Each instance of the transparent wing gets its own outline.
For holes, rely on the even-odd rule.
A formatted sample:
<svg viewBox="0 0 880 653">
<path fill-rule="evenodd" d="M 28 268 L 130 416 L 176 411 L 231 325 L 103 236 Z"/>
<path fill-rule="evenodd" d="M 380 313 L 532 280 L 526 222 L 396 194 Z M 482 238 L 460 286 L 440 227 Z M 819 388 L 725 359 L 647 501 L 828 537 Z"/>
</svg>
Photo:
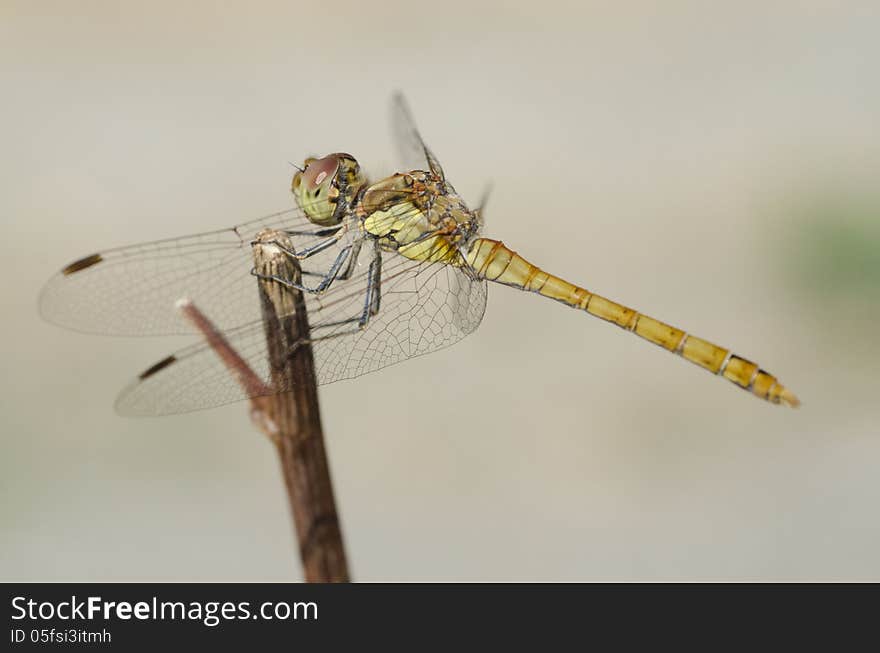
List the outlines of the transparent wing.
<svg viewBox="0 0 880 653">
<path fill-rule="evenodd" d="M 402 94 L 398 92 L 392 96 L 391 119 L 392 136 L 400 162 L 404 167 L 405 172 L 424 169 L 426 162 L 430 171 L 437 175 L 441 180 L 445 179 L 444 173 L 439 161 L 427 146 L 422 138 L 413 118 L 407 102 Z"/>
<path fill-rule="evenodd" d="M 355 377 L 451 345 L 476 329 L 482 318 L 486 303 L 486 281 L 478 279 L 462 260 L 459 267 L 438 263 L 420 263 L 386 252 L 382 272 L 380 309 L 363 330 L 348 320 L 363 313 L 368 276 L 365 263 L 357 274 L 338 286 L 334 285 L 322 297 L 306 296 L 317 379 L 322 384 Z M 205 343 L 199 343 L 171 355 L 137 378 L 123 391 L 116 403 L 117 412 L 129 415 L 156 415 L 185 412 L 233 402 L 260 393 L 244 389 L 224 365 L 213 349 Z M 272 383 L 263 323 L 259 320 L 224 333 L 228 342 L 268 387 Z M 290 390 L 284 387 L 271 387 L 272 393 Z M 250 279 L 252 293 L 257 294 L 256 283 Z M 365 251 L 360 258 L 364 260 L 372 255 Z"/>
<path fill-rule="evenodd" d="M 297 248 L 307 247 L 322 239 L 315 233 L 320 229 L 308 220 L 297 207 L 221 230 L 111 249 L 74 261 L 48 281 L 40 296 L 40 312 L 49 321 L 78 331 L 115 335 L 156 335 L 192 333 L 194 328 L 174 310 L 175 302 L 182 297 L 189 297 L 207 312 L 222 330 L 253 321 L 260 316 L 258 297 L 254 291 L 255 281 L 250 272 L 253 265 L 251 242 L 259 231 L 266 228 L 299 232 L 304 235 L 290 236 Z M 324 261 L 315 260 L 319 267 Z M 307 271 L 311 263 L 303 266 Z"/>
</svg>

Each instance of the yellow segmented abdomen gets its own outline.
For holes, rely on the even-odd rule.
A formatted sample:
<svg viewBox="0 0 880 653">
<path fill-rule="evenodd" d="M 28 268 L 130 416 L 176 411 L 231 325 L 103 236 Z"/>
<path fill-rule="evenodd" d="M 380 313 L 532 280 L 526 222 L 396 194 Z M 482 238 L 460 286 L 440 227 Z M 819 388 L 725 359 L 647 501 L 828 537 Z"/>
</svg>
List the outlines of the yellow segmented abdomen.
<svg viewBox="0 0 880 653">
<path fill-rule="evenodd" d="M 800 403 L 796 396 L 781 384 L 776 377 L 763 370 L 756 364 L 728 350 L 620 304 L 590 292 L 542 270 L 505 246 L 502 242 L 480 237 L 472 243 L 468 253 L 468 262 L 482 278 L 540 294 L 615 324 L 728 380 L 758 397 L 773 403 L 797 407 Z"/>
</svg>

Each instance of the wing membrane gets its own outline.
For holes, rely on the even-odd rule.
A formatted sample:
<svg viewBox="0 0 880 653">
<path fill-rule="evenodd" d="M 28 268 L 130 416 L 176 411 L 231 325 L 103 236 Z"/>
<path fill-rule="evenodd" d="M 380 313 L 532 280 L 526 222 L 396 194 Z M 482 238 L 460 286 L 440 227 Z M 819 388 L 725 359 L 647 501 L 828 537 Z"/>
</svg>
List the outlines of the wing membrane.
<svg viewBox="0 0 880 653">
<path fill-rule="evenodd" d="M 428 164 L 428 169 L 440 178 L 444 180 L 444 173 L 439 161 L 425 143 L 417 127 L 407 102 L 401 93 L 395 93 L 392 99 L 391 114 L 391 120 L 392 136 L 400 161 L 405 167 L 404 171 L 421 170 Z"/>
<path fill-rule="evenodd" d="M 475 277 L 466 265 L 429 264 L 392 256 L 382 269 L 381 307 L 363 331 L 346 319 L 360 315 L 363 310 L 367 281 L 365 269 L 334 291 L 320 297 L 306 296 L 317 380 L 322 384 L 356 377 L 451 345 L 476 329 L 482 318 L 486 303 L 486 282 Z M 185 412 L 220 405 L 262 393 L 242 387 L 207 343 L 198 343 L 173 354 L 131 383 L 121 394 L 116 405 L 118 413 L 131 415 L 154 415 Z M 263 322 L 259 320 L 223 333 L 228 342 L 268 387 L 272 384 Z M 291 388 L 271 387 L 269 393 L 283 392 Z M 257 295 L 256 283 L 250 279 L 253 294 Z"/>
<path fill-rule="evenodd" d="M 79 331 L 112 335 L 159 335 L 192 333 L 193 329 L 174 309 L 175 302 L 183 297 L 191 297 L 223 330 L 253 321 L 260 315 L 254 279 L 250 274 L 252 266 L 251 242 L 258 231 L 266 228 L 312 232 L 317 229 L 297 208 L 269 215 L 226 229 L 107 250 L 76 261 L 50 279 L 40 295 L 40 311 L 48 321 Z M 293 237 L 297 247 L 306 247 L 318 241 L 316 236 Z"/>
</svg>

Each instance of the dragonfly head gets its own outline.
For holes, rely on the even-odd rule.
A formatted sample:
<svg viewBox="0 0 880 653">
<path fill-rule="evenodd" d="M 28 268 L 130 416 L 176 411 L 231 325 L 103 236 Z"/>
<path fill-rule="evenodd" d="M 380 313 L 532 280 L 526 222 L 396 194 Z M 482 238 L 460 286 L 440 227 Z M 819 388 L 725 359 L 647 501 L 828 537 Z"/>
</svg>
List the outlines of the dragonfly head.
<svg viewBox="0 0 880 653">
<path fill-rule="evenodd" d="M 348 206 L 358 191 L 366 182 L 361 174 L 359 164 L 352 156 L 344 153 L 334 153 L 321 158 L 306 158 L 302 170 L 297 171 L 292 180 L 292 191 L 298 205 L 312 222 L 322 226 L 331 226 L 340 223 Z"/>
</svg>

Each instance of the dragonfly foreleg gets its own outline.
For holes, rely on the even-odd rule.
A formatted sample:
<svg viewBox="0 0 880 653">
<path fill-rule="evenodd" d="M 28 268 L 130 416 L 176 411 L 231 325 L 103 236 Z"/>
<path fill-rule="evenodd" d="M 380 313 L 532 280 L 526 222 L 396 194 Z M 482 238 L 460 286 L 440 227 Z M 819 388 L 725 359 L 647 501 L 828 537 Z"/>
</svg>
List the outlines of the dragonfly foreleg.
<svg viewBox="0 0 880 653">
<path fill-rule="evenodd" d="M 338 277 L 339 272 L 352 250 L 352 246 L 348 245 L 340 250 L 338 255 L 330 269 L 323 277 L 321 281 L 313 288 L 308 287 L 300 283 L 275 275 L 267 275 L 257 272 L 255 268 L 251 270 L 251 274 L 262 280 L 269 280 L 274 281 L 288 288 L 294 289 L 313 294 L 319 294 L 325 291 L 333 282 Z M 307 273 L 313 276 L 322 276 L 315 273 Z"/>
<path fill-rule="evenodd" d="M 271 241 L 268 243 L 277 247 L 285 254 L 294 260 L 301 261 L 321 252 L 337 244 L 340 236 L 336 235 L 322 241 L 315 245 L 303 249 L 298 252 L 277 241 Z"/>
</svg>

